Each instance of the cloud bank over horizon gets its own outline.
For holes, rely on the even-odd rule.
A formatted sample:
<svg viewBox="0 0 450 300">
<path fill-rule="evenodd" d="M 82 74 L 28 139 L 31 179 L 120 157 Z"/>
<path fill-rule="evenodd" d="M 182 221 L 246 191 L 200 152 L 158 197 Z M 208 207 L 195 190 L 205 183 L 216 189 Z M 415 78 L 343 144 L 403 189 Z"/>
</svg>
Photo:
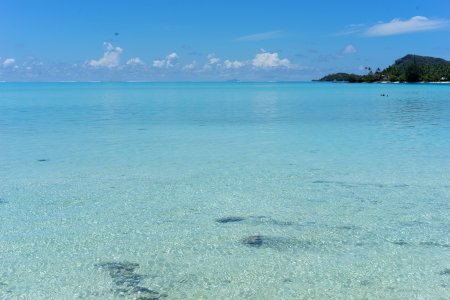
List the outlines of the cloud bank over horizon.
<svg viewBox="0 0 450 300">
<path fill-rule="evenodd" d="M 181 63 L 179 55 L 175 52 L 171 52 L 162 59 L 154 59 L 151 63 L 147 63 L 138 57 L 132 57 L 122 62 L 122 57 L 124 49 L 109 42 L 103 42 L 104 51 L 101 57 L 97 59 L 89 59 L 79 64 L 45 64 L 39 61 L 28 62 L 18 65 L 15 58 L 7 58 L 0 65 L 0 80 L 9 80 L 8 76 L 13 80 L 17 80 L 22 76 L 25 81 L 30 80 L 54 80 L 59 81 L 124 80 L 163 81 L 175 79 L 188 80 L 197 79 L 201 81 L 208 80 L 228 80 L 232 79 L 253 80 L 269 80 L 273 79 L 286 80 L 298 80 L 307 67 L 300 67 L 292 62 L 287 58 L 283 57 L 277 52 L 272 52 L 262 49 L 251 58 L 246 60 L 238 60 L 230 58 L 222 59 L 212 53 L 205 56 L 203 65 L 194 60 L 187 63 Z"/>
</svg>

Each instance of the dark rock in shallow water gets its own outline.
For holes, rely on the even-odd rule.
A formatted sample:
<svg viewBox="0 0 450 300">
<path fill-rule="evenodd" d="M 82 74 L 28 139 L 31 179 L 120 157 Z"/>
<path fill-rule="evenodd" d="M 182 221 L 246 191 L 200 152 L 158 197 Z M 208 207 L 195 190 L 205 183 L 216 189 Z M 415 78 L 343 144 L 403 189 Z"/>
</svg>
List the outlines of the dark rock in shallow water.
<svg viewBox="0 0 450 300">
<path fill-rule="evenodd" d="M 242 242 L 246 246 L 258 248 L 269 248 L 281 251 L 297 250 L 301 249 L 303 250 L 311 248 L 314 244 L 312 242 L 288 237 L 278 237 L 268 236 L 254 235 L 243 239 Z"/>
<path fill-rule="evenodd" d="M 450 275 L 450 268 L 448 268 L 442 271 L 438 273 L 441 275 Z"/>
<path fill-rule="evenodd" d="M 226 223 L 239 222 L 244 220 L 246 219 L 242 217 L 238 217 L 232 216 L 230 217 L 225 217 L 217 219 L 216 220 L 217 223 Z"/>
<path fill-rule="evenodd" d="M 160 298 L 160 296 L 144 295 L 138 295 L 136 298 L 136 300 L 159 300 Z"/>
<path fill-rule="evenodd" d="M 294 225 L 294 222 L 288 221 L 284 221 L 272 220 L 272 224 L 274 225 L 281 226 L 290 226 Z"/>
<path fill-rule="evenodd" d="M 250 236 L 246 238 L 242 241 L 245 245 L 253 247 L 261 247 L 263 244 L 263 237 L 259 235 L 254 235 L 256 236 Z"/>
<path fill-rule="evenodd" d="M 139 267 L 139 264 L 135 263 L 125 262 L 108 262 L 104 263 L 96 264 L 96 266 L 108 271 L 111 278 L 115 286 L 114 293 L 121 295 L 136 295 L 136 299 L 147 300 L 151 300 L 160 299 L 161 295 L 157 292 L 145 287 L 139 286 L 144 276 L 135 272 L 135 269 Z"/>
<path fill-rule="evenodd" d="M 239 222 L 247 220 L 251 224 L 258 225 L 265 224 L 270 225 L 285 226 L 289 226 L 294 225 L 294 223 L 289 221 L 281 221 L 265 216 L 250 216 L 243 218 L 245 217 L 233 216 L 228 216 L 230 217 L 225 217 L 216 219 L 215 221 L 222 224 Z"/>
<path fill-rule="evenodd" d="M 409 245 L 409 243 L 401 239 L 400 240 L 392 241 L 393 244 L 401 246 Z"/>
<path fill-rule="evenodd" d="M 336 226 L 337 229 L 344 230 L 352 230 L 356 228 L 355 226 L 351 225 L 340 225 Z"/>
<path fill-rule="evenodd" d="M 117 277 L 126 274 L 133 274 L 135 269 L 139 267 L 139 264 L 135 263 L 125 262 L 108 262 L 106 263 L 95 264 L 97 265 L 95 266 L 105 269 L 109 272 L 111 277 Z"/>
<path fill-rule="evenodd" d="M 294 225 L 294 223 L 289 221 L 282 221 L 274 219 L 270 217 L 264 216 L 252 216 L 249 218 L 253 221 L 252 222 L 259 225 L 260 224 L 274 225 L 281 226 L 289 226 Z"/>
<path fill-rule="evenodd" d="M 430 246 L 446 248 L 450 248 L 450 244 L 447 244 L 435 242 L 430 241 L 428 242 L 421 242 L 420 245 L 426 246 Z"/>
<path fill-rule="evenodd" d="M 143 277 L 143 276 L 134 272 L 134 271 L 139 265 L 135 263 L 123 262 L 125 263 L 115 262 L 110 262 L 106 263 L 96 265 L 107 270 L 115 285 L 120 287 L 124 289 L 129 289 L 138 286 Z"/>
</svg>

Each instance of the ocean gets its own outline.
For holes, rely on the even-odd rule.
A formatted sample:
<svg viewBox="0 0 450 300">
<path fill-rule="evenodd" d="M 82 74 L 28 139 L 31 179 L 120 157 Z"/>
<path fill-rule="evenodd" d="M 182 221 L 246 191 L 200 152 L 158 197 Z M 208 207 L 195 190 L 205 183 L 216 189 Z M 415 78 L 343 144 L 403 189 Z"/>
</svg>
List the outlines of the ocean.
<svg viewBox="0 0 450 300">
<path fill-rule="evenodd" d="M 0 299 L 448 299 L 450 290 L 450 85 L 416 84 L 339 84 L 315 83 L 0 83 Z"/>
</svg>

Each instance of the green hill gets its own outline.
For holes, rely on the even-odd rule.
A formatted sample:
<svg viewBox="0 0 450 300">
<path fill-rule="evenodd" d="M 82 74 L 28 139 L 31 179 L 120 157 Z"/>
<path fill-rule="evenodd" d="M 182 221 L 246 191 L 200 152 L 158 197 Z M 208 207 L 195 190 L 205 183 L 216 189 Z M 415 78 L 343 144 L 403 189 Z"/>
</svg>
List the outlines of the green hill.
<svg viewBox="0 0 450 300">
<path fill-rule="evenodd" d="M 382 71 L 378 69 L 374 72 L 369 68 L 365 68 L 370 72 L 366 75 L 362 75 L 343 73 L 337 73 L 328 75 L 320 79 L 319 81 L 334 81 L 357 82 L 378 82 L 382 81 L 393 82 L 429 82 L 450 81 L 450 62 L 440 58 L 408 54 L 408 55 L 396 60 L 395 63 L 383 70 Z"/>
<path fill-rule="evenodd" d="M 444 65 L 450 63 L 450 62 L 445 60 L 441 58 L 437 58 L 426 56 L 422 56 L 409 54 L 397 60 L 396 60 L 394 64 L 396 66 L 405 66 L 411 64 L 417 64 L 418 66 L 433 65 Z"/>
</svg>

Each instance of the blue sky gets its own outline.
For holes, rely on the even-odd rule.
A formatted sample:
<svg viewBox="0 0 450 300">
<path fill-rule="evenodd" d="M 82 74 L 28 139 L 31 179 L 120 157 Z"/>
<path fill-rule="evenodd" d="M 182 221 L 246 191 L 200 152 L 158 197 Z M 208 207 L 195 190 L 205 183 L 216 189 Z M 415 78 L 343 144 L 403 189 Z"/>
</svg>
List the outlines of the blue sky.
<svg viewBox="0 0 450 300">
<path fill-rule="evenodd" d="M 233 1 L 198 0 L 188 1 L 126 1 L 0 0 L 0 80 L 10 81 L 85 80 L 211 81 L 236 79 L 245 80 L 310 80 L 331 72 L 339 71 L 361 73 L 365 66 L 384 68 L 398 58 L 410 53 L 440 57 L 450 60 L 450 1 L 443 0 L 377 1 Z"/>
</svg>

